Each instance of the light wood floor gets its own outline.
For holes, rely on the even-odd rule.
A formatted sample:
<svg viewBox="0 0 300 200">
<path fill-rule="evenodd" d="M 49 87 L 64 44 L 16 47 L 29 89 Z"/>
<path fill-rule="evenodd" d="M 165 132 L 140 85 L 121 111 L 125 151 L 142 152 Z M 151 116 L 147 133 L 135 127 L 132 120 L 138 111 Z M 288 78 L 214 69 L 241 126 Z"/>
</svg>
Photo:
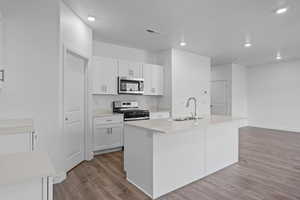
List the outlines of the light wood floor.
<svg viewBox="0 0 300 200">
<path fill-rule="evenodd" d="M 247 127 L 240 130 L 240 162 L 205 178 L 195 182 L 185 187 L 168 194 L 160 198 L 160 200 L 263 200 L 300 200 L 300 133 L 293 133 L 276 131 Z M 122 170 L 122 152 L 117 152 L 99 156 L 89 162 L 85 162 L 78 166 L 69 173 L 67 179 L 62 183 L 54 186 L 54 200 L 143 200 L 150 199 L 132 185 L 126 181 L 125 176 Z"/>
</svg>

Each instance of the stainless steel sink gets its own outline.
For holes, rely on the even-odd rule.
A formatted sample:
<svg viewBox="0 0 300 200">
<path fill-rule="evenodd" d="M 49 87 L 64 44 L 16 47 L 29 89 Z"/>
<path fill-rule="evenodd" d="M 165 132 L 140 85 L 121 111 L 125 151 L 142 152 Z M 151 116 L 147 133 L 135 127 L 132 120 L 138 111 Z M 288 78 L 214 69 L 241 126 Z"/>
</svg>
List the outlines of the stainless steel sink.
<svg viewBox="0 0 300 200">
<path fill-rule="evenodd" d="M 197 120 L 204 119 L 201 117 L 180 117 L 178 118 L 174 118 L 173 121 L 184 121 Z"/>
</svg>

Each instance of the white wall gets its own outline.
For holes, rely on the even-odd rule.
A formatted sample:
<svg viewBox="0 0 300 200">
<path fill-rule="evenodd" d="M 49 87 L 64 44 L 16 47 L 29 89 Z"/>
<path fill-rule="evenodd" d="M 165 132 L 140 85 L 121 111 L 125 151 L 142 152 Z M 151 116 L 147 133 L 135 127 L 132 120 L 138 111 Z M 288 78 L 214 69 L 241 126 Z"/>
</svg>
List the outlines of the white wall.
<svg viewBox="0 0 300 200">
<path fill-rule="evenodd" d="M 173 92 L 172 96 L 173 100 L 173 105 L 172 112 L 174 116 L 186 116 L 193 112 L 193 107 L 192 103 L 189 108 L 186 108 L 186 102 L 189 97 L 194 97 L 198 100 L 197 111 L 198 115 L 210 115 L 210 77 L 210 73 L 211 69 L 210 62 L 210 58 L 200 56 L 200 55 L 184 51 L 178 50 L 174 50 L 173 65 Z M 205 95 L 205 91 L 207 92 Z"/>
<path fill-rule="evenodd" d="M 284 62 L 276 64 L 263 65 L 261 66 L 249 67 L 247 71 L 248 77 L 248 99 L 249 125 L 266 128 L 300 132 L 299 114 L 300 108 L 300 61 L 293 61 L 291 62 Z"/>
<path fill-rule="evenodd" d="M 75 50 L 82 55 L 86 57 L 91 58 L 92 54 L 92 46 L 93 42 L 92 37 L 92 29 L 88 26 L 67 6 L 63 3 L 60 3 L 60 26 L 61 32 L 60 30 L 62 44 Z"/>
<path fill-rule="evenodd" d="M 248 107 L 247 103 L 248 99 L 247 92 L 247 67 L 241 65 L 235 64 L 232 65 L 232 69 L 231 94 L 232 94 L 231 99 L 232 103 L 231 104 L 231 114 L 232 116 L 241 117 L 248 117 Z"/>
<path fill-rule="evenodd" d="M 56 168 L 60 166 L 59 158 L 60 148 L 57 142 L 59 139 L 59 123 L 58 119 L 59 109 L 59 55 L 58 51 L 59 47 L 59 6 L 58 1 L 38 0 L 28 0 L 24 1 L 16 0 L 0 0 L 0 7 L 3 13 L 5 25 L 4 34 L 5 39 L 6 81 L 2 90 L 0 90 L 0 118 L 33 118 L 36 132 L 39 136 L 38 145 L 38 149 L 48 152 Z"/>
<path fill-rule="evenodd" d="M 185 116 L 190 116 L 192 111 L 194 113 L 193 103 L 190 108 L 186 108 L 186 102 L 189 97 L 194 97 L 198 100 L 197 111 L 198 115 L 210 115 L 210 70 L 210 58 L 204 57 L 194 53 L 189 52 L 176 49 L 173 49 L 162 52 L 158 59 L 159 63 L 165 66 L 165 91 L 167 95 L 161 98 L 158 106 L 164 109 L 171 107 L 172 117 Z"/>
<path fill-rule="evenodd" d="M 114 44 L 106 43 L 99 41 L 94 41 L 93 46 L 93 55 L 96 56 L 113 58 L 126 60 L 145 63 L 149 63 L 156 64 L 156 56 L 154 53 L 141 49 L 131 48 L 118 45 Z M 124 95 L 93 95 L 92 106 L 94 110 L 112 111 L 112 101 L 119 100 L 135 100 L 139 102 L 142 107 L 147 108 L 153 110 L 157 110 L 158 97 L 148 96 Z"/>
<path fill-rule="evenodd" d="M 63 131 L 64 118 L 63 107 L 63 59 L 64 61 L 63 54 L 63 48 L 66 48 L 75 53 L 86 58 L 90 61 L 92 57 L 92 45 L 93 41 L 92 29 L 85 24 L 70 8 L 63 3 L 60 3 L 60 76 L 60 110 L 60 118 L 59 116 L 61 133 L 60 142 L 62 147 L 66 146 L 63 141 L 63 135 L 62 137 Z M 90 106 L 88 106 L 88 114 L 89 120 L 88 125 L 86 145 L 87 149 L 86 154 L 86 158 L 89 159 L 91 155 L 89 147 L 91 147 L 91 142 L 92 136 L 91 138 L 92 117 L 91 115 L 92 111 Z M 61 155 L 62 156 L 61 161 L 64 165 L 65 164 L 65 160 L 67 156 L 65 153 L 66 149 L 63 148 Z M 92 104 L 92 95 L 88 95 L 88 105 Z M 64 167 L 61 171 L 63 174 L 65 166 L 65 165 L 62 166 Z M 89 73 L 90 69 L 87 69 L 87 73 Z M 90 68 L 89 64 L 87 67 Z"/>
<path fill-rule="evenodd" d="M 5 59 L 6 81 L 3 88 L 0 92 L 0 118 L 33 118 L 34 122 L 34 127 L 39 137 L 37 149 L 48 152 L 53 163 L 58 173 L 62 172 L 64 168 L 64 150 L 62 140 L 62 64 L 63 59 L 62 54 L 62 44 L 65 44 L 86 56 L 90 57 L 92 53 L 92 31 L 74 14 L 64 5 L 57 0 L 50 1 L 44 0 L 30 0 L 26 1 L 12 0 L 1 0 L 0 5 L 4 15 Z"/>
<path fill-rule="evenodd" d="M 93 44 L 93 55 L 98 56 L 127 60 L 132 61 L 149 63 L 156 64 L 156 56 L 154 53 L 141 49 L 132 48 L 104 42 L 98 41 L 94 41 Z"/>
<path fill-rule="evenodd" d="M 228 106 L 230 110 L 229 114 L 232 116 L 241 117 L 248 117 L 247 108 L 247 67 L 241 65 L 235 64 L 228 64 L 230 65 L 225 65 L 213 66 L 211 72 L 212 81 L 216 81 L 223 80 L 227 81 L 229 87 L 227 92 L 228 92 L 228 99 L 229 104 Z"/>
<path fill-rule="evenodd" d="M 211 69 L 211 81 L 225 80 L 231 82 L 232 80 L 232 64 L 228 65 L 224 65 L 212 66 Z"/>
<path fill-rule="evenodd" d="M 3 53 L 4 48 L 3 50 L 4 44 L 3 29 L 4 28 L 3 25 L 2 18 L 2 14 L 0 10 L 0 68 L 1 70 L 4 64 L 3 54 L 4 52 Z"/>
<path fill-rule="evenodd" d="M 173 49 L 170 49 L 165 51 L 159 52 L 157 54 L 157 60 L 160 65 L 164 66 L 164 94 L 163 96 L 159 98 L 158 107 L 163 110 L 170 110 L 170 111 L 172 115 L 172 109 L 173 101 L 172 97 L 173 91 L 173 80 L 172 67 L 173 61 L 172 63 L 173 57 Z"/>
</svg>

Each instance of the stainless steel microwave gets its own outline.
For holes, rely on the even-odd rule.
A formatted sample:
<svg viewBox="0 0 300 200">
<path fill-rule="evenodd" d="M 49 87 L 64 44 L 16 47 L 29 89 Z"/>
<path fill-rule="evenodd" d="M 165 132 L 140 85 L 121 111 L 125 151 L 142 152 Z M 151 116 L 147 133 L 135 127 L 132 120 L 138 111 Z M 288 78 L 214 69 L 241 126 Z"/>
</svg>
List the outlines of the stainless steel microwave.
<svg viewBox="0 0 300 200">
<path fill-rule="evenodd" d="M 136 78 L 122 77 L 118 77 L 118 93 L 121 94 L 125 94 L 142 95 L 144 92 L 144 79 Z"/>
</svg>

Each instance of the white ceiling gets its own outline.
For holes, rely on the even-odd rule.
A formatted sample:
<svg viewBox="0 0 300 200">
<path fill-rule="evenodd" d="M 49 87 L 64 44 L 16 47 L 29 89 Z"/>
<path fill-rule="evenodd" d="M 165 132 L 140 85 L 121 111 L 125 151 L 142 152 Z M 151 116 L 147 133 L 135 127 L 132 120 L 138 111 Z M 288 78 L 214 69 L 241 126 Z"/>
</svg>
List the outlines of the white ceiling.
<svg viewBox="0 0 300 200">
<path fill-rule="evenodd" d="M 244 0 L 65 0 L 66 3 L 70 5 L 75 12 L 94 29 L 94 39 L 154 51 L 161 50 L 173 47 L 195 52 L 205 56 L 210 56 L 213 60 L 213 64 L 225 64 L 233 62 L 246 65 L 255 65 L 264 63 L 273 62 L 277 51 L 280 50 L 284 59 L 291 59 L 300 58 L 300 0 Z M 273 12 L 276 7 L 287 3 L 290 7 L 289 11 L 285 14 L 281 15 L 277 15 Z M 251 48 L 244 48 L 243 44 L 247 35 L 249 36 L 253 45 Z M 148 27 L 160 31 L 161 35 L 151 35 L 145 31 Z M 179 42 L 183 36 L 187 43 L 187 47 L 180 47 Z M 87 22 L 86 18 L 90 15 L 96 16 L 96 22 Z"/>
</svg>

